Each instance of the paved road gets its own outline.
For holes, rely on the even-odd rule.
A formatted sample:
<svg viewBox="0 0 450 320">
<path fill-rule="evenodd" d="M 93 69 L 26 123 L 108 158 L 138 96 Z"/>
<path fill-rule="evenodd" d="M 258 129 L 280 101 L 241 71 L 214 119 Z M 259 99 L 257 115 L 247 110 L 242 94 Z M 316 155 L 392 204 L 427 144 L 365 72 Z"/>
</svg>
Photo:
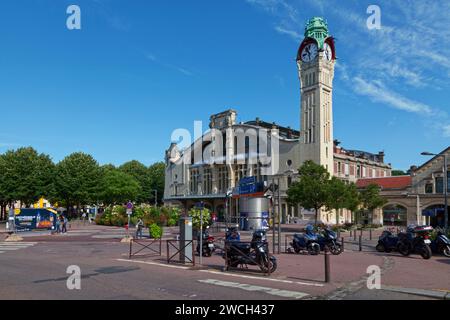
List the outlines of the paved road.
<svg viewBox="0 0 450 320">
<path fill-rule="evenodd" d="M 426 299 L 426 297 L 389 291 L 367 290 L 364 277 L 368 265 L 379 265 L 383 270 L 383 284 L 401 287 L 418 288 L 430 290 L 450 290 L 449 267 L 450 258 L 434 257 L 428 262 L 415 256 L 408 258 L 401 257 L 396 254 L 387 255 L 374 252 L 358 252 L 349 247 L 347 252 L 337 257 L 332 256 L 332 284 L 323 283 L 323 256 L 279 255 L 280 266 L 278 271 L 269 278 L 253 272 L 222 272 L 220 268 L 223 263 L 221 256 L 205 259 L 205 264 L 209 265 L 209 269 L 193 270 L 188 267 L 175 265 L 167 266 L 161 257 L 128 259 L 127 254 L 129 246 L 119 241 L 125 234 L 125 229 L 96 226 L 75 226 L 65 235 L 50 236 L 46 235 L 26 237 L 24 242 L 14 243 L 0 243 L 0 264 L 2 268 L 0 275 L 0 295 L 7 299 L 144 299 L 184 300 L 211 299 L 236 300 L 244 299 L 259 300 L 292 299 Z M 69 274 L 66 273 L 67 267 L 73 265 L 80 266 L 82 275 L 81 290 L 69 290 L 66 285 Z"/>
</svg>

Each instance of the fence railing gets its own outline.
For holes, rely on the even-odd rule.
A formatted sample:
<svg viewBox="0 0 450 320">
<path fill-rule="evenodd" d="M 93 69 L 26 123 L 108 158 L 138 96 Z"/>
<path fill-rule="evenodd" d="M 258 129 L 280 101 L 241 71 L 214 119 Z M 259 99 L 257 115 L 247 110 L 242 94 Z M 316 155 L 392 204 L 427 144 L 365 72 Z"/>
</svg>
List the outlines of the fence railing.
<svg viewBox="0 0 450 320">
<path fill-rule="evenodd" d="M 129 254 L 129 259 L 130 259 L 134 257 L 144 257 L 157 256 L 161 256 L 162 252 L 162 240 L 160 239 L 149 240 L 139 239 L 131 239 L 130 241 Z M 138 247 L 139 249 L 137 251 L 133 252 L 133 247 Z M 156 244 L 156 249 L 154 248 L 155 246 Z M 147 252 L 146 254 L 144 253 Z"/>
<path fill-rule="evenodd" d="M 166 246 L 167 252 L 167 263 L 186 263 L 186 261 L 194 266 L 195 266 L 195 251 L 194 240 L 167 240 Z M 190 246 L 191 248 L 191 258 L 184 253 Z M 175 250 L 175 253 L 170 253 L 171 248 Z M 174 260 L 176 256 L 180 256 L 178 260 Z"/>
</svg>

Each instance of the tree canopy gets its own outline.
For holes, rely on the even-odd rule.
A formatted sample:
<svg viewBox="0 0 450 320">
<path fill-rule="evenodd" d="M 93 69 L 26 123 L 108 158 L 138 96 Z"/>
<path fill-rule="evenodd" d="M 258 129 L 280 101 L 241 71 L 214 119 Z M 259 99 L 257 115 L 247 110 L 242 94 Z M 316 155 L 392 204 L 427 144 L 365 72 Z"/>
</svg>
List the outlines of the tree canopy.
<svg viewBox="0 0 450 320">
<path fill-rule="evenodd" d="M 138 181 L 132 176 L 120 171 L 116 169 L 111 170 L 109 169 L 104 172 L 102 177 L 101 184 L 101 189 L 99 197 L 105 205 L 112 205 L 123 204 L 129 201 L 136 202 L 138 197 L 141 192 L 141 187 Z"/>
<path fill-rule="evenodd" d="M 287 192 L 288 198 L 288 202 L 292 205 L 299 205 L 307 209 L 315 209 L 315 222 L 317 225 L 319 209 L 326 205 L 329 198 L 329 191 L 328 186 L 330 175 L 328 171 L 322 166 L 318 165 L 311 161 L 306 161 L 303 166 L 300 167 L 298 175 L 299 175 L 298 181 L 293 182 Z"/>
<path fill-rule="evenodd" d="M 55 179 L 54 183 L 55 187 L 56 198 L 67 206 L 78 205 L 76 207 L 97 203 L 100 197 L 99 193 L 101 180 L 101 171 L 98 163 L 93 157 L 87 154 L 79 152 L 69 155 L 56 165 Z"/>
</svg>

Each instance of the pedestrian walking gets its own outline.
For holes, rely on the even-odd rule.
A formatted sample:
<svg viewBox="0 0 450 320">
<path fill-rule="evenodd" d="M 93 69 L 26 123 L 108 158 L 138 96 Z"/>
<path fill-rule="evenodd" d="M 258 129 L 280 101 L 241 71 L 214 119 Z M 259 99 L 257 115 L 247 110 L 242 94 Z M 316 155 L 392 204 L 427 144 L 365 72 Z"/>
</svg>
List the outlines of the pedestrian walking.
<svg viewBox="0 0 450 320">
<path fill-rule="evenodd" d="M 57 216 L 56 221 L 56 232 L 58 235 L 61 231 L 61 225 L 60 216 Z"/>
<path fill-rule="evenodd" d="M 83 212 L 82 217 L 83 224 L 87 223 L 86 222 L 86 214 L 87 213 Z"/>
<path fill-rule="evenodd" d="M 142 219 L 140 218 L 137 223 L 136 226 L 137 227 L 136 234 L 136 238 L 141 239 L 142 237 L 142 232 L 144 225 L 144 223 Z"/>
<path fill-rule="evenodd" d="M 66 216 L 61 216 L 62 232 L 62 233 L 66 233 L 67 231 L 67 224 L 68 220 Z"/>
</svg>

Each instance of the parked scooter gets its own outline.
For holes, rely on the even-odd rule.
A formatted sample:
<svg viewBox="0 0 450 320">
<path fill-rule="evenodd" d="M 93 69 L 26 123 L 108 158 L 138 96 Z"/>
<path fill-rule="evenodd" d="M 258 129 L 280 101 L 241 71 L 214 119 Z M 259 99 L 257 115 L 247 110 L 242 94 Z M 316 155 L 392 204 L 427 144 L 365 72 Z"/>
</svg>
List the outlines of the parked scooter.
<svg viewBox="0 0 450 320">
<path fill-rule="evenodd" d="M 226 254 L 224 254 L 223 258 L 228 260 L 226 264 L 230 267 L 236 268 L 240 265 L 258 265 L 265 272 L 273 273 L 277 268 L 277 260 L 274 256 L 270 255 L 266 235 L 266 231 L 262 230 L 254 231 L 251 243 L 248 243 L 232 240 L 226 248 Z"/>
<path fill-rule="evenodd" d="M 399 234 L 399 239 L 397 247 L 398 252 L 404 256 L 408 256 L 413 253 L 419 253 L 423 259 L 430 259 L 432 255 L 432 252 L 430 247 L 431 243 L 430 236 L 430 232 L 434 229 L 430 226 L 408 226 L 406 233 L 403 232 Z"/>
<path fill-rule="evenodd" d="M 318 234 L 318 242 L 320 246 L 320 250 L 324 251 L 326 249 L 330 251 L 333 255 L 338 255 L 342 253 L 342 248 L 341 244 L 337 241 L 337 236 L 335 232 L 329 228 L 325 228 L 327 229 L 320 229 L 321 233 Z"/>
<path fill-rule="evenodd" d="M 206 257 L 211 257 L 215 250 L 215 238 L 209 235 L 209 227 L 207 227 L 202 233 L 202 255 Z M 199 233 L 197 238 L 198 242 L 196 250 L 199 255 L 200 249 L 200 235 Z"/>
<path fill-rule="evenodd" d="M 311 224 L 305 227 L 305 234 L 295 234 L 292 241 L 291 245 L 296 253 L 300 253 L 302 251 L 308 251 L 309 254 L 314 255 L 318 255 L 320 252 L 320 245 L 318 242 L 318 235 L 314 232 L 314 228 Z"/>
<path fill-rule="evenodd" d="M 436 239 L 432 240 L 431 243 L 431 248 L 434 253 L 437 253 L 445 255 L 446 257 L 450 257 L 450 240 L 441 229 L 437 230 L 437 235 Z"/>
<path fill-rule="evenodd" d="M 379 252 L 388 252 L 386 253 L 392 252 L 392 251 L 397 249 L 399 238 L 398 236 L 393 234 L 393 232 L 389 230 L 385 230 L 381 235 L 379 238 L 378 245 L 377 243 L 376 250 Z"/>
</svg>

